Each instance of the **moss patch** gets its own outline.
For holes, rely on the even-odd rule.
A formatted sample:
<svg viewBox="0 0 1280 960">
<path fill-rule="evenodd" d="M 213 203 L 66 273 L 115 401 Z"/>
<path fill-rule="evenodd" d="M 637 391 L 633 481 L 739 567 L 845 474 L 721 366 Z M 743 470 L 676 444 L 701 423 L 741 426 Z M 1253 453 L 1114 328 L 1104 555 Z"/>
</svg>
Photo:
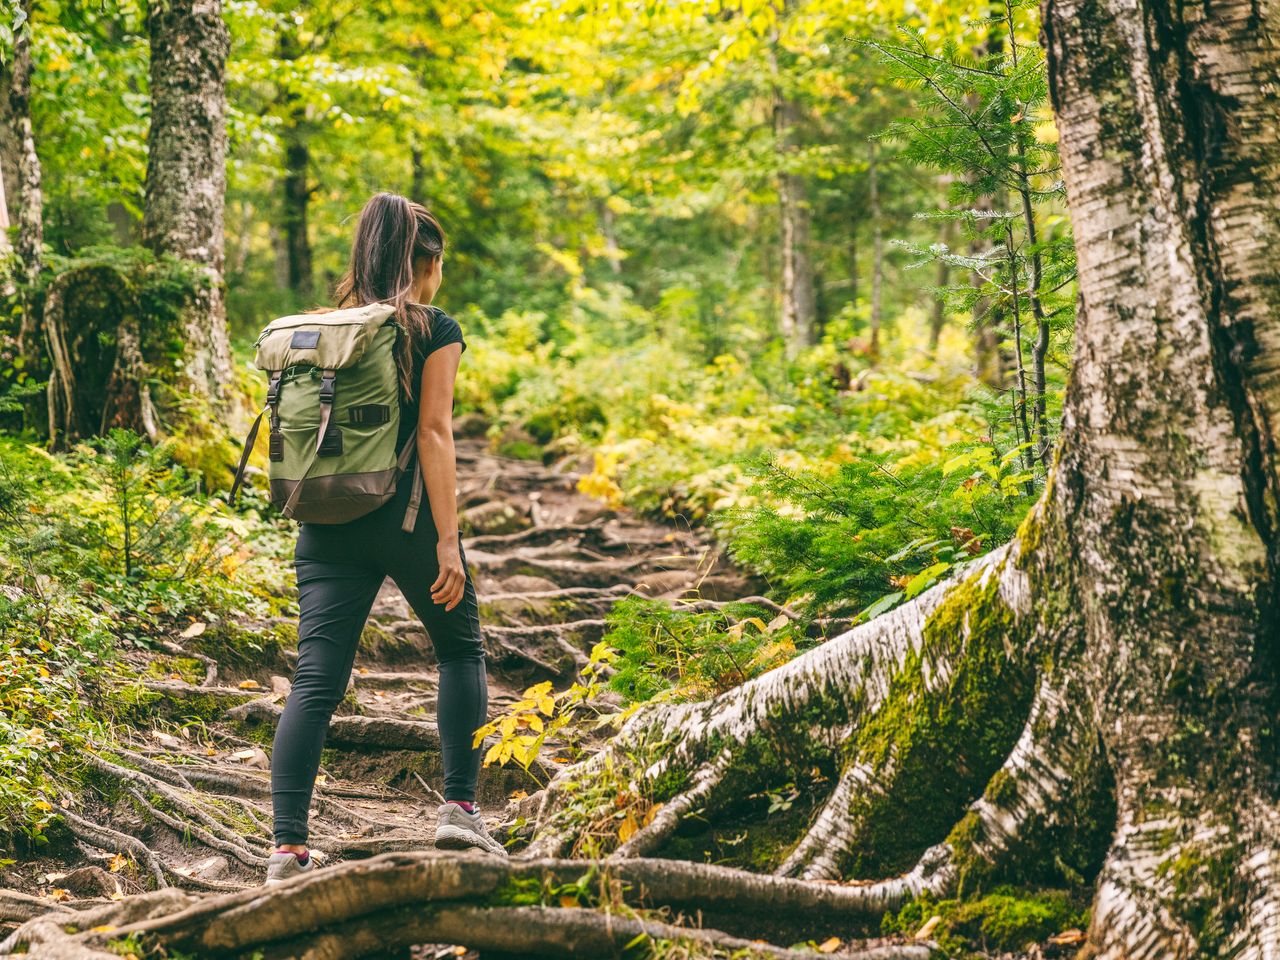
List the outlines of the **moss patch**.
<svg viewBox="0 0 1280 960">
<path fill-rule="evenodd" d="M 985 956 L 997 951 L 1018 951 L 1070 928 L 1084 929 L 1088 922 L 1088 893 L 1057 890 L 1028 891 L 1002 886 L 979 899 L 935 901 L 926 897 L 911 902 L 896 913 L 886 914 L 880 930 L 886 935 L 913 935 L 935 915 L 942 919 L 932 936 L 947 955 L 955 957 Z"/>
</svg>

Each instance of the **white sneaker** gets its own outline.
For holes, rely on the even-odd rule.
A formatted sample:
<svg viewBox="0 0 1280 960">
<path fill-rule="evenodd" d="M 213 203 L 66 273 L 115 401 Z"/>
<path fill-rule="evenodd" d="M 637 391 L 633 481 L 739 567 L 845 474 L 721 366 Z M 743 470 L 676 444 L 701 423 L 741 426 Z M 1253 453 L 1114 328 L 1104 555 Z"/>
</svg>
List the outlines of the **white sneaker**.
<svg viewBox="0 0 1280 960">
<path fill-rule="evenodd" d="M 506 858 L 508 854 L 503 845 L 489 835 L 479 812 L 469 813 L 462 807 L 454 803 L 446 803 L 439 806 L 435 840 L 435 846 L 439 849 L 456 850 L 477 849 Z"/>
<path fill-rule="evenodd" d="M 272 853 L 268 861 L 265 885 L 272 885 L 285 882 L 293 878 L 310 872 L 315 869 L 315 854 L 310 854 L 307 861 L 303 863 L 299 860 L 296 853 L 285 851 Z"/>
</svg>

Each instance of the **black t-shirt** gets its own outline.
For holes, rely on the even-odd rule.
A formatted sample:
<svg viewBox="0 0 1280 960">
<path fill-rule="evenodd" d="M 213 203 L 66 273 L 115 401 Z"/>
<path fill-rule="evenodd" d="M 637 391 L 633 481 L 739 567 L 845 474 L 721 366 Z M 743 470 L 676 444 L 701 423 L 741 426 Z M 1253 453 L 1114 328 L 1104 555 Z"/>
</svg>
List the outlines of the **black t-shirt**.
<svg viewBox="0 0 1280 960">
<path fill-rule="evenodd" d="M 430 336 L 428 341 L 414 349 L 413 372 L 414 397 L 401 403 L 401 418 L 397 442 L 397 450 L 403 449 L 403 444 L 416 430 L 419 412 L 418 393 L 421 387 L 422 374 L 426 359 L 430 354 L 449 344 L 460 343 L 464 352 L 467 348 L 460 325 L 442 309 L 429 305 L 430 319 Z"/>
</svg>

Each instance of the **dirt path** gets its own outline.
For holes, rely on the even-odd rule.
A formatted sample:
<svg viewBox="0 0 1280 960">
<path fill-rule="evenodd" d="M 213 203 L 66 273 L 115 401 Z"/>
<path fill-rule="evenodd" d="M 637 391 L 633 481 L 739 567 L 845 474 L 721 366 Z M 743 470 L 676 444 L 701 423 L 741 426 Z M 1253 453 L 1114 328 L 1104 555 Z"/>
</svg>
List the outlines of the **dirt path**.
<svg viewBox="0 0 1280 960">
<path fill-rule="evenodd" d="M 206 638 L 177 638 L 167 654 L 138 654 L 133 664 L 157 678 L 120 694 L 135 731 L 128 742 L 90 758 L 101 797 L 66 812 L 74 837 L 57 860 L 45 859 L 10 866 L 0 885 L 40 896 L 90 901 L 115 892 L 138 893 L 151 878 L 198 889 L 234 889 L 259 882 L 271 848 L 268 756 L 274 724 L 287 693 L 292 651 L 273 646 L 268 637 L 282 625 L 252 624 L 240 627 L 261 636 L 263 652 L 256 660 L 227 655 L 201 661 L 195 648 Z M 759 586 L 736 572 L 705 535 L 614 513 L 575 491 L 583 463 L 543 464 L 495 456 L 479 438 L 458 439 L 459 487 L 467 556 L 478 590 L 489 661 L 491 713 L 501 710 L 531 683 L 549 679 L 560 687 L 570 682 L 604 629 L 603 616 L 619 598 L 636 592 L 655 597 L 733 599 L 757 592 Z M 365 632 L 348 696 L 331 726 L 312 814 L 312 845 L 324 862 L 431 846 L 441 775 L 434 719 L 437 687 L 430 641 L 394 585 L 386 583 Z M 519 768 L 483 770 L 479 799 L 486 816 L 499 817 L 513 792 L 538 788 Z"/>
</svg>

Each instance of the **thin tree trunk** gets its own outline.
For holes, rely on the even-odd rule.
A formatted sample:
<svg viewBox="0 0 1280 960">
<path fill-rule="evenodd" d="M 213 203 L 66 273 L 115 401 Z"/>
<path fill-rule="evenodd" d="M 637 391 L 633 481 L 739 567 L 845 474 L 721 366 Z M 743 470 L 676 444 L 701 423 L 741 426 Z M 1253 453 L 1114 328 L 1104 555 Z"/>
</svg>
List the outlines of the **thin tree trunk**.
<svg viewBox="0 0 1280 960">
<path fill-rule="evenodd" d="M 622 275 L 622 262 L 621 249 L 617 241 L 616 224 L 616 217 L 606 198 L 599 201 L 598 205 L 601 228 L 605 243 L 605 256 L 611 272 L 615 278 Z"/>
<path fill-rule="evenodd" d="M 847 246 L 848 273 L 850 284 L 850 302 L 856 306 L 859 292 L 859 259 L 857 237 L 857 222 L 851 224 Z"/>
<path fill-rule="evenodd" d="M 33 291 L 43 266 L 42 171 L 35 144 L 30 112 L 31 72 L 31 0 L 23 0 L 21 8 L 26 19 L 25 25 L 16 32 L 8 86 L 8 112 L 14 143 L 18 150 L 16 162 L 17 196 L 17 233 L 14 246 L 21 265 L 21 278 L 24 284 L 23 313 L 18 336 L 17 352 L 29 362 L 38 361 L 40 331 L 38 310 Z"/>
<path fill-rule="evenodd" d="M 775 30 L 768 49 L 768 61 L 773 80 L 774 149 L 780 167 L 778 178 L 780 244 L 782 261 L 781 330 L 788 357 L 794 357 L 801 349 L 814 343 L 815 292 L 810 247 L 811 220 L 804 179 L 791 169 L 797 149 L 795 131 L 799 118 L 796 103 L 784 90 L 776 52 L 777 34 Z M 779 18 L 785 14 L 785 0 L 779 12 Z"/>
<path fill-rule="evenodd" d="M 314 275 L 312 251 L 309 236 L 309 208 L 312 192 L 310 181 L 310 132 L 306 107 L 292 91 L 282 93 L 284 109 L 281 136 L 284 147 L 281 202 L 282 208 L 281 222 L 285 256 L 287 285 L 300 303 L 310 302 L 314 293 Z M 299 40 L 292 27 L 286 24 L 278 39 L 278 57 L 285 62 L 295 61 L 301 54 Z"/>
<path fill-rule="evenodd" d="M 870 317 L 870 335 L 869 352 L 873 362 L 879 358 L 881 345 L 883 267 L 883 232 L 878 183 L 877 143 L 872 139 L 869 150 L 868 183 L 869 216 L 873 227 L 873 260 Z"/>
<path fill-rule="evenodd" d="M 223 284 L 226 129 L 225 122 L 225 68 L 230 39 L 219 0 L 149 0 L 151 112 L 143 241 L 155 253 L 175 256 L 199 265 L 207 279 L 188 311 L 185 332 L 184 387 L 220 408 L 227 402 L 232 376 Z"/>
<path fill-rule="evenodd" d="M 1003 309 L 986 297 L 978 297 L 973 304 L 972 314 L 974 341 L 975 372 L 981 380 L 994 390 L 1002 391 L 1008 387 L 1009 359 L 1001 345 L 1006 333 L 1004 326 L 1006 319 Z M 974 49 L 975 60 L 979 60 L 999 52 L 1005 40 L 997 21 L 992 23 L 985 41 Z M 995 248 L 995 243 L 989 238 L 977 238 L 969 246 L 970 257 L 990 256 Z M 979 210 L 1001 211 L 1004 206 L 1004 197 L 997 195 L 978 197 L 974 205 Z M 965 107 L 971 114 L 977 106 L 977 95 L 966 97 Z M 981 287 L 984 281 L 975 273 L 972 279 L 973 287 Z"/>
<path fill-rule="evenodd" d="M 310 149 L 307 136 L 303 128 L 305 123 L 304 108 L 298 107 L 290 113 L 283 135 L 285 141 L 284 176 L 282 180 L 284 213 L 282 218 L 286 256 L 288 286 L 301 301 L 310 301 L 314 292 L 314 279 L 312 253 L 309 238 L 309 207 L 311 195 L 309 180 Z"/>
</svg>

